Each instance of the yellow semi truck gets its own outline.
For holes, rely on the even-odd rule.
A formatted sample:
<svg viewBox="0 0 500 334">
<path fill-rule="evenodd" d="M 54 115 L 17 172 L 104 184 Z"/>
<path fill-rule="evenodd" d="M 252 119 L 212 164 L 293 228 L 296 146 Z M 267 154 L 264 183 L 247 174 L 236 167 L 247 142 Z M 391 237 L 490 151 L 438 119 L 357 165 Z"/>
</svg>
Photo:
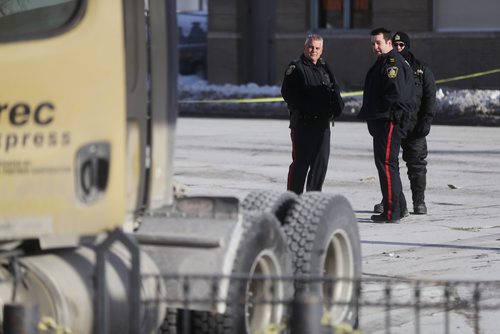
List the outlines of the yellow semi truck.
<svg viewBox="0 0 500 334">
<path fill-rule="evenodd" d="M 305 289 L 322 297 L 333 323 L 356 323 L 356 281 L 361 274 L 359 233 L 351 206 L 343 197 L 317 193 L 295 194 L 260 191 L 251 193 L 242 201 L 227 197 L 175 197 L 173 182 L 173 153 L 177 112 L 177 28 L 175 0 L 0 0 L 0 290 L 1 322 L 4 333 L 15 333 L 20 326 L 27 332 L 108 333 L 182 333 L 183 328 L 193 333 L 253 333 L 277 324 L 284 328 L 288 327 L 290 301 L 297 289 Z M 300 284 L 286 277 L 351 278 L 331 284 Z M 185 278 L 206 275 L 216 279 L 197 280 L 188 292 L 182 280 L 176 283 L 166 277 Z M 259 305 L 250 302 L 250 296 L 264 296 L 276 301 Z M 190 323 L 177 320 L 190 313 Z M 203 321 L 221 326 L 196 326 Z"/>
</svg>

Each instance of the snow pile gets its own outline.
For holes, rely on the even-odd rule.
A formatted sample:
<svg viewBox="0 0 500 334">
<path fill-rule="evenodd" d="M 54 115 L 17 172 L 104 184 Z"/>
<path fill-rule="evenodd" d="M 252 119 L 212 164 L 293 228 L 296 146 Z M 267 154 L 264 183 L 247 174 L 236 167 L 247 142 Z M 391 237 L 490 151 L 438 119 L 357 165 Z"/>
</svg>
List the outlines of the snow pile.
<svg viewBox="0 0 500 334">
<path fill-rule="evenodd" d="M 277 97 L 281 99 L 280 87 L 276 86 L 262 86 L 252 83 L 241 85 L 234 85 L 230 84 L 218 85 L 209 84 L 205 81 L 196 76 L 180 76 L 178 85 L 179 97 L 179 112 L 181 116 L 212 117 L 259 118 L 286 118 L 288 115 L 285 102 L 247 103 L 232 102 L 212 103 L 206 101 L 234 99 L 247 99 L 267 97 Z"/>
<path fill-rule="evenodd" d="M 208 100 L 231 99 L 238 99 L 264 97 L 281 97 L 280 87 L 276 86 L 260 86 L 254 83 L 251 83 L 243 85 L 234 85 L 230 84 L 218 85 L 209 84 L 205 81 L 196 76 L 179 76 L 179 100 Z"/>
<path fill-rule="evenodd" d="M 498 112 L 500 105 L 500 91 L 496 90 L 457 90 L 443 89 L 439 88 L 436 94 L 437 100 L 437 108 L 441 110 L 446 110 L 451 113 L 481 113 L 486 114 Z"/>
<path fill-rule="evenodd" d="M 229 84 L 219 85 L 210 84 L 196 76 L 179 76 L 178 86 L 179 90 L 179 109 L 181 115 L 192 116 L 239 117 L 287 118 L 288 114 L 285 102 L 247 103 L 224 102 L 218 103 L 212 103 L 206 102 L 216 100 L 261 98 L 270 97 L 281 98 L 280 86 L 260 86 L 253 83 L 242 85 L 233 85 Z M 500 126 L 500 90 L 463 90 L 439 87 L 436 96 L 436 111 L 435 124 Z M 356 95 L 344 98 L 346 105 L 342 119 L 347 120 L 354 120 L 362 104 L 362 95 Z"/>
<path fill-rule="evenodd" d="M 436 95 L 436 123 L 442 124 L 459 125 L 473 125 L 500 126 L 500 91 L 496 90 L 460 90 L 445 88 L 439 88 Z"/>
</svg>

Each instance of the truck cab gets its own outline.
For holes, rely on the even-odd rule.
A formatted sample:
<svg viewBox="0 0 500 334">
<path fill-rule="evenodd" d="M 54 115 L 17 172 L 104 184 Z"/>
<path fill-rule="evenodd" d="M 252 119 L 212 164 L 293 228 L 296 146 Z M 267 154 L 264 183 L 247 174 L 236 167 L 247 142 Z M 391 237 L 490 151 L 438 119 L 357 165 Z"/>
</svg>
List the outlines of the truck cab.
<svg viewBox="0 0 500 334">
<path fill-rule="evenodd" d="M 289 326 L 289 305 L 298 287 L 322 296 L 322 307 L 334 324 L 356 323 L 356 281 L 361 275 L 359 235 L 353 210 L 345 197 L 319 193 L 300 195 L 259 191 L 248 194 L 243 201 L 229 197 L 175 197 L 173 189 L 173 155 L 177 113 L 178 35 L 175 1 L 151 0 L 0 0 L 0 65 L 3 69 L 0 85 L 0 282 L 1 322 L 6 334 L 22 328 L 27 332 L 41 328 L 62 332 L 97 333 L 169 333 L 187 331 L 200 322 L 215 324 L 224 332 L 251 333 Z M 334 285 L 316 279 L 298 286 L 292 277 L 350 277 Z"/>
<path fill-rule="evenodd" d="M 172 146 L 176 109 L 176 53 L 167 54 L 166 40 L 175 42 L 175 31 L 165 39 L 165 27 L 160 37 L 155 35 L 159 29 L 146 29 L 145 5 L 140 1 L 109 1 L 105 2 L 73 0 L 69 1 L 39 1 L 26 4 L 21 1 L 4 1 L 4 15 L 0 16 L 2 61 L 4 71 L 0 112 L 1 177 L 0 212 L 1 239 L 20 238 L 58 239 L 63 236 L 90 235 L 123 225 L 125 220 L 132 221 L 136 213 L 150 206 L 161 206 L 172 202 L 171 188 L 163 186 L 172 175 L 168 151 Z M 153 16 L 167 14 L 151 11 Z M 152 17 L 153 24 L 159 24 L 157 19 Z M 162 143 L 153 147 L 153 143 Z"/>
<path fill-rule="evenodd" d="M 111 231 L 132 232 L 139 216 L 147 210 L 172 205 L 172 153 L 176 114 L 177 52 L 167 52 L 168 48 L 176 49 L 175 5 L 171 1 L 71 0 L 44 0 L 34 1 L 0 0 L 0 60 L 3 70 L 0 99 L 0 256 L 2 267 L 0 271 L 0 302 L 1 306 L 36 304 L 40 319 L 47 317 L 57 324 L 83 333 L 140 331 L 133 321 L 142 324 L 141 333 L 156 329 L 163 318 L 165 307 L 157 306 L 148 321 L 130 315 L 131 322 L 115 321 L 126 312 L 139 315 L 134 305 L 152 289 L 147 280 L 138 284 L 139 273 L 160 274 L 157 265 L 139 248 L 131 250 L 124 246 L 136 244 L 136 239 L 128 237 L 106 249 L 106 263 L 99 275 L 99 246 Z M 103 308 L 107 308 L 110 321 L 102 321 Z M 94 281 L 96 275 L 104 280 L 101 290 Z M 106 300 L 92 298 L 103 291 L 107 294 Z M 18 283 L 17 273 L 21 273 L 27 288 Z M 137 278 L 128 279 L 134 272 Z"/>
</svg>

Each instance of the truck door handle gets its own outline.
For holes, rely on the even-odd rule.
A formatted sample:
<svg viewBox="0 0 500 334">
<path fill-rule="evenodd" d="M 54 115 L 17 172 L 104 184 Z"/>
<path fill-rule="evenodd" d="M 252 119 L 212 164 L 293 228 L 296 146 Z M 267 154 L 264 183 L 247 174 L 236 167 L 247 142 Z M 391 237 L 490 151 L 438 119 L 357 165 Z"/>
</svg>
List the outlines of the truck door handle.
<svg viewBox="0 0 500 334">
<path fill-rule="evenodd" d="M 76 158 L 76 193 L 79 200 L 85 203 L 92 203 L 96 201 L 102 196 L 106 189 L 109 177 L 110 159 L 110 147 L 109 143 L 103 142 L 98 142 L 94 143 L 88 144 L 79 149 Z"/>
</svg>

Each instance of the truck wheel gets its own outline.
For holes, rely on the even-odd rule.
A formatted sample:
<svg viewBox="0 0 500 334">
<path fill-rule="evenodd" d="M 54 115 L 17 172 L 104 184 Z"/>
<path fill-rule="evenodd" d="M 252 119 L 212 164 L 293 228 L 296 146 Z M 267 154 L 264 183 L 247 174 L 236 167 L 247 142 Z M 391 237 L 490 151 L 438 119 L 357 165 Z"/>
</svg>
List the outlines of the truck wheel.
<svg viewBox="0 0 500 334">
<path fill-rule="evenodd" d="M 193 334 L 214 333 L 217 326 L 216 319 L 208 312 L 195 311 L 182 309 L 172 309 L 168 308 L 165 318 L 162 325 L 159 329 L 157 334 L 182 334 L 186 333 Z M 189 328 L 185 328 L 185 317 L 188 317 Z"/>
<path fill-rule="evenodd" d="M 285 192 L 281 192 L 261 190 L 257 190 L 249 193 L 244 199 L 241 204 L 242 209 L 247 211 L 262 212 L 268 212 L 273 214 L 277 217 L 281 224 L 283 224 L 287 213 L 291 206 L 297 201 L 298 197 L 295 193 L 289 191 Z"/>
<path fill-rule="evenodd" d="M 169 308 L 167 308 L 165 316 L 162 324 L 158 331 L 158 334 L 178 334 L 183 332 L 178 331 L 179 315 L 179 313 L 177 309 Z"/>
<path fill-rule="evenodd" d="M 206 312 L 193 312 L 193 325 L 194 333 L 222 334 L 263 332 L 273 324 L 279 325 L 287 321 L 288 309 L 284 302 L 291 300 L 293 293 L 293 285 L 291 281 L 272 279 L 278 276 L 290 277 L 292 273 L 292 264 L 285 238 L 280 226 L 275 217 L 268 213 L 260 215 L 249 214 L 245 215 L 244 232 L 236 255 L 230 282 L 226 313 L 217 316 Z"/>
<path fill-rule="evenodd" d="M 296 290 L 306 290 L 323 297 L 324 311 L 330 315 L 332 324 L 348 323 L 356 327 L 357 323 L 356 293 L 358 281 L 361 276 L 361 256 L 359 232 L 355 215 L 348 201 L 343 196 L 333 196 L 317 192 L 309 192 L 300 196 L 298 201 L 286 217 L 284 229 L 292 255 L 295 277 L 304 277 L 304 281 L 296 280 Z M 320 283 L 307 283 L 307 276 L 340 279 L 337 281 L 325 279 Z"/>
</svg>

